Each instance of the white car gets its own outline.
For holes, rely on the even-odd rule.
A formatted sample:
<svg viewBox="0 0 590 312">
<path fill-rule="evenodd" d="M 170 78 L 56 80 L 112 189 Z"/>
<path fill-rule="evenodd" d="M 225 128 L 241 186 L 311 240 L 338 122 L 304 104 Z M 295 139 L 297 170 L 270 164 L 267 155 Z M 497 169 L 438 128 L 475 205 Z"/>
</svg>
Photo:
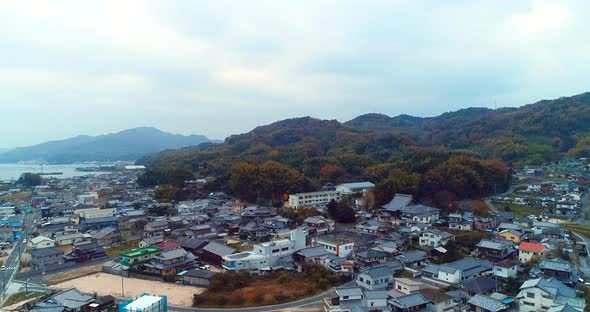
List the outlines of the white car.
<svg viewBox="0 0 590 312">
<path fill-rule="evenodd" d="M 199 268 L 199 269 L 204 270 L 208 270 L 210 269 L 210 265 L 204 265 L 200 267 Z"/>
<path fill-rule="evenodd" d="M 3 265 L 0 269 L 0 271 L 6 271 L 6 269 L 7 269 L 5 265 Z"/>
</svg>

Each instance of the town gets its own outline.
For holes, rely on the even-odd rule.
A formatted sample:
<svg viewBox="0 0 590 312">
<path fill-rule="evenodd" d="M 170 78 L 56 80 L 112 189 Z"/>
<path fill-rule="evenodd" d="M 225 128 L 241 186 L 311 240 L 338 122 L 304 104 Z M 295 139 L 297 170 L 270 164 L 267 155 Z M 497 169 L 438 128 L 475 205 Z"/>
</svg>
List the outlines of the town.
<svg viewBox="0 0 590 312">
<path fill-rule="evenodd" d="M 396 193 L 390 202 L 380 207 L 367 207 L 368 196 L 375 185 L 368 181 L 325 186 L 320 192 L 290 194 L 282 207 L 266 207 L 241 201 L 222 192 L 203 193 L 211 178 L 186 181 L 184 190 L 196 194 L 194 199 L 180 202 L 162 202 L 158 200 L 158 189 L 138 187 L 137 178 L 142 166 L 128 166 L 128 170 L 65 179 L 45 178 L 42 184 L 30 187 L 21 181 L 3 181 L 0 196 L 3 310 L 54 311 L 134 311 L 154 309 L 161 311 L 213 306 L 218 307 L 266 306 L 266 311 L 307 306 L 328 312 L 367 311 L 583 311 L 590 294 L 590 274 L 588 244 L 590 226 L 587 188 L 589 173 L 587 159 L 561 161 L 553 165 L 525 168 L 514 173 L 513 185 L 507 192 L 478 200 L 450 201 L 447 209 L 439 209 L 420 203 L 410 195 Z M 250 298 L 229 288 L 227 279 L 262 279 L 255 285 L 276 284 L 277 288 L 293 292 L 293 297 L 271 291 Z M 314 288 L 299 293 L 287 287 L 308 272 L 324 276 Z M 354 223 L 335 222 L 329 212 L 343 202 L 355 208 Z M 216 292 L 225 294 L 229 298 L 210 296 Z"/>
</svg>

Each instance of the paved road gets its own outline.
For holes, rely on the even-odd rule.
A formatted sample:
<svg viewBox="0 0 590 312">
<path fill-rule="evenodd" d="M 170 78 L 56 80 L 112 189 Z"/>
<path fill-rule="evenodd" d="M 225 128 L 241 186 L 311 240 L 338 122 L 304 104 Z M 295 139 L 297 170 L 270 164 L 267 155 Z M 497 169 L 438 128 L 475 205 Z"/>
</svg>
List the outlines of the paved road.
<svg viewBox="0 0 590 312">
<path fill-rule="evenodd" d="M 23 231 L 22 236 L 17 239 L 14 244 L 14 248 L 8 257 L 4 265 L 6 269 L 0 272 L 0 281 L 1 285 L 0 292 L 0 296 L 4 295 L 5 290 L 7 286 L 10 282 L 18 270 L 20 263 L 20 258 L 26 250 L 26 245 L 25 240 L 29 240 L 35 226 L 34 221 L 37 217 L 36 213 L 33 213 L 25 215 L 23 222 L 25 228 Z"/>
</svg>

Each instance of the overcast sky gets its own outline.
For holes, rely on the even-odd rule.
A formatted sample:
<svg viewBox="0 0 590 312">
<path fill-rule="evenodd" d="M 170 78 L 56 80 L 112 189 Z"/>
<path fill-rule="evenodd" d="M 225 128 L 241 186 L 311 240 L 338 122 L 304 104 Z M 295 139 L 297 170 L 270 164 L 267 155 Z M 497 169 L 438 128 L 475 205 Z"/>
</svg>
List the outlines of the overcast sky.
<svg viewBox="0 0 590 312">
<path fill-rule="evenodd" d="M 170 132 L 203 134 L 216 139 L 248 131 L 257 126 L 290 117 L 310 116 L 345 121 L 361 114 L 375 111 L 393 116 L 404 113 L 421 116 L 432 116 L 470 106 L 515 106 L 589 91 L 590 55 L 590 1 L 472 1 L 392 1 L 317 1 L 219 1 L 61 1 L 0 1 L 0 147 L 22 146 L 84 134 L 102 134 L 139 126 L 154 126 Z"/>
</svg>

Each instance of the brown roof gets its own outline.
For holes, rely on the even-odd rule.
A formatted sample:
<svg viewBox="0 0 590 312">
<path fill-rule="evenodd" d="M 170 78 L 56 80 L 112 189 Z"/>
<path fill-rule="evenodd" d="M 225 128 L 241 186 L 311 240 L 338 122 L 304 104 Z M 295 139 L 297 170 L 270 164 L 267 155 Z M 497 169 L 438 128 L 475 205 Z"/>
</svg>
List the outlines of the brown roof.
<svg viewBox="0 0 590 312">
<path fill-rule="evenodd" d="M 511 259 L 505 259 L 501 261 L 500 261 L 495 264 L 495 266 L 506 268 L 509 268 L 519 264 L 519 262 L 515 260 Z"/>
<path fill-rule="evenodd" d="M 424 289 L 421 289 L 419 292 L 426 298 L 435 304 L 453 299 L 451 296 L 441 292 L 436 289 L 428 288 Z"/>
</svg>

